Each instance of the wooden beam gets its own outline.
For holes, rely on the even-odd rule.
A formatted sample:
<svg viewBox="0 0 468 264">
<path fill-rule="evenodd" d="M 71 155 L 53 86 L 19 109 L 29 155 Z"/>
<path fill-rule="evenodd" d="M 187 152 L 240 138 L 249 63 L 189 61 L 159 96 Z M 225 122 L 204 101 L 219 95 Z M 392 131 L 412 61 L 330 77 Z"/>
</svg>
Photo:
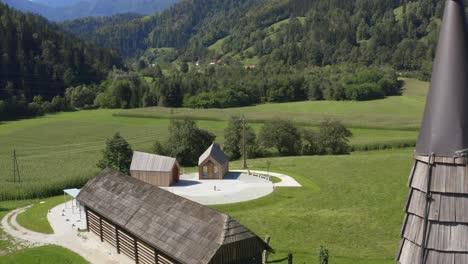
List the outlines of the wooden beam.
<svg viewBox="0 0 468 264">
<path fill-rule="evenodd" d="M 99 216 L 99 226 L 100 238 L 101 242 L 104 242 L 103 237 L 103 232 L 102 228 L 103 230 L 102 223 L 102 217 Z"/>
<path fill-rule="evenodd" d="M 119 233 L 119 229 L 116 225 L 115 227 L 116 243 L 117 253 L 120 254 L 120 248 Z"/>
<path fill-rule="evenodd" d="M 86 219 L 86 226 L 88 233 L 89 231 L 89 218 L 88 211 L 87 207 L 84 207 Z"/>
</svg>

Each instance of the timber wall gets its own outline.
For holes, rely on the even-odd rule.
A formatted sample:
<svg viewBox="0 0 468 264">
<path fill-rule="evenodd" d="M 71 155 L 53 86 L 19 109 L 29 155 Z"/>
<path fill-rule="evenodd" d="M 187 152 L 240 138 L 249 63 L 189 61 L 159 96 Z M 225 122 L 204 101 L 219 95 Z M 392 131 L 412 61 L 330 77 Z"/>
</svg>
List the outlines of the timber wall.
<svg viewBox="0 0 468 264">
<path fill-rule="evenodd" d="M 86 207 L 86 217 L 88 230 L 98 236 L 102 242 L 107 242 L 116 248 L 118 254 L 124 254 L 132 259 L 138 264 L 181 264 L 168 256 L 131 234 L 124 229 L 119 227 L 90 209 Z"/>
</svg>

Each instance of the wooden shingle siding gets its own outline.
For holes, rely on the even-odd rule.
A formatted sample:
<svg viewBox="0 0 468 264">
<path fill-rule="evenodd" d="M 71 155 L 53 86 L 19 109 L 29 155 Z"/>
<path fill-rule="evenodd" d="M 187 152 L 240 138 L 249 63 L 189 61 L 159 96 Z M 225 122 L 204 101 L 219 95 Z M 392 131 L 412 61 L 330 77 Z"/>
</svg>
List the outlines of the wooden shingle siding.
<svg viewBox="0 0 468 264">
<path fill-rule="evenodd" d="M 466 176 L 468 173 L 466 165 L 442 164 L 436 163 L 433 168 L 432 175 L 431 192 L 441 193 L 468 194 L 468 180 L 466 180 Z M 421 191 L 425 191 L 427 186 L 427 172 L 429 165 L 425 163 L 421 162 L 417 162 L 415 165 L 414 175 L 413 173 L 410 187 Z"/>
<path fill-rule="evenodd" d="M 426 238 L 426 257 L 425 264 L 439 264 L 444 263 L 457 264 L 468 263 L 468 169 L 465 159 L 441 158 L 435 158 L 430 177 L 432 177 L 430 189 L 431 193 L 430 200 L 428 204 L 428 224 Z M 402 264 L 420 264 L 421 246 L 423 242 L 424 224 L 426 215 L 425 211 L 427 200 L 426 190 L 428 186 L 429 158 L 425 159 L 419 157 L 414 164 L 409 179 L 410 190 L 406 207 L 406 215 L 402 230 L 402 241 L 397 261 Z"/>
</svg>

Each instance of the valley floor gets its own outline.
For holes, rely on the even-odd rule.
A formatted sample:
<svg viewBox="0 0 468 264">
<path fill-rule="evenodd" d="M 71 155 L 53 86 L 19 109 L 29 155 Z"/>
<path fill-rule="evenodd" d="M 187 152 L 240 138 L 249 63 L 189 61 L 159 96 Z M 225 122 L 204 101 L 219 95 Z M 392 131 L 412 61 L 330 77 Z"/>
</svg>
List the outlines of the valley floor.
<svg viewBox="0 0 468 264">
<path fill-rule="evenodd" d="M 49 197 L 61 194 L 63 189 L 79 187 L 99 172 L 95 165 L 99 159 L 106 139 L 118 131 L 128 140 L 134 150 L 150 151 L 155 140 L 164 141 L 168 136 L 167 128 L 171 118 L 179 118 L 189 115 L 196 119 L 198 126 L 216 134 L 218 143 L 224 143 L 224 129 L 231 114 L 247 113 L 254 129 L 258 130 L 265 118 L 287 117 L 304 126 L 314 126 L 324 117 L 333 117 L 341 119 L 352 128 L 354 136 L 350 144 L 357 149 L 374 149 L 393 147 L 413 146 L 417 138 L 417 129 L 423 109 L 427 84 L 407 79 L 407 88 L 404 96 L 369 102 L 303 102 L 260 106 L 241 109 L 211 110 L 166 109 L 158 108 L 130 110 L 98 110 L 63 113 L 33 119 L 1 123 L 0 128 L 0 219 L 12 210 L 34 204 L 33 208 L 18 216 L 18 222 L 28 229 L 44 233 L 52 232 L 46 216 L 49 208 L 38 200 L 24 200 L 33 197 Z M 237 204 L 213 206 L 217 210 L 224 211 L 262 237 L 268 235 L 272 237 L 272 246 L 278 252 L 269 259 L 283 264 L 288 252 L 293 252 L 295 263 L 317 263 L 320 245 L 329 249 L 332 264 L 392 264 L 398 248 L 404 205 L 407 194 L 406 181 L 411 168 L 413 148 L 357 152 L 344 156 L 318 156 L 278 157 L 248 160 L 249 167 L 253 170 L 273 171 L 291 176 L 301 184 L 302 188 L 278 188 L 272 193 L 260 199 Z M 48 246 L 31 249 L 0 230 L 0 263 L 13 263 L 18 260 L 22 263 L 31 263 L 32 255 L 49 256 L 51 260 L 60 255 L 72 261 L 65 263 L 84 263 L 78 257 L 62 248 Z M 17 152 L 22 183 L 13 182 L 12 150 Z M 241 162 L 236 161 L 231 164 L 232 169 L 241 168 Z"/>
</svg>

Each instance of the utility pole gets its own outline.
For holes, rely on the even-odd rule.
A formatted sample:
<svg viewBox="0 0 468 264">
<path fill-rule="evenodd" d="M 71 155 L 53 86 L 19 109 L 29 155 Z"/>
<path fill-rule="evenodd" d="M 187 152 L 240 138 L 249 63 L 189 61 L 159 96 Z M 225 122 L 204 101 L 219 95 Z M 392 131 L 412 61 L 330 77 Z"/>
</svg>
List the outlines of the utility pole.
<svg viewBox="0 0 468 264">
<path fill-rule="evenodd" d="M 21 182 L 21 180 L 19 168 L 18 162 L 16 154 L 16 150 L 14 148 L 13 153 L 13 182 L 15 183 L 17 178 L 18 178 L 18 182 Z"/>
<path fill-rule="evenodd" d="M 242 138 L 243 154 L 243 168 L 246 169 L 247 167 L 246 150 L 246 140 L 245 142 L 246 130 L 245 123 L 246 119 L 244 113 L 241 118 L 243 122 L 243 134 Z"/>
</svg>

